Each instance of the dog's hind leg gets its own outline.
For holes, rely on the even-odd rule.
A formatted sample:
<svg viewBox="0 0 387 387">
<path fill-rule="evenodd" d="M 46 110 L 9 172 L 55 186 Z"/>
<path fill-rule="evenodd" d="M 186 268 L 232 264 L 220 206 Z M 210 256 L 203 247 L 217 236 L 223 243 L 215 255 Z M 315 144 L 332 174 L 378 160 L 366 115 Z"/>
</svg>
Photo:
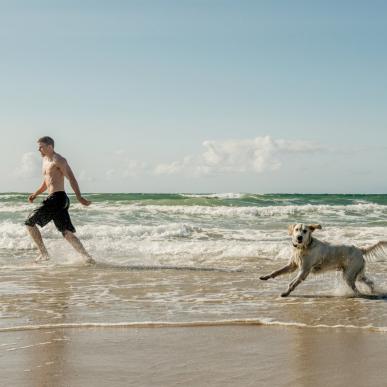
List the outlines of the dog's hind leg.
<svg viewBox="0 0 387 387">
<path fill-rule="evenodd" d="M 353 291 L 356 296 L 361 295 L 361 293 L 357 288 L 355 283 L 356 279 L 359 274 L 360 271 L 355 272 L 352 268 L 352 270 L 347 268 L 343 273 L 343 277 L 345 281 L 348 285 Z"/>
<path fill-rule="evenodd" d="M 375 288 L 374 283 L 371 279 L 367 278 L 364 274 L 360 274 L 358 278 L 358 280 L 364 283 L 368 286 L 372 293 L 376 292 L 375 291 Z"/>
</svg>

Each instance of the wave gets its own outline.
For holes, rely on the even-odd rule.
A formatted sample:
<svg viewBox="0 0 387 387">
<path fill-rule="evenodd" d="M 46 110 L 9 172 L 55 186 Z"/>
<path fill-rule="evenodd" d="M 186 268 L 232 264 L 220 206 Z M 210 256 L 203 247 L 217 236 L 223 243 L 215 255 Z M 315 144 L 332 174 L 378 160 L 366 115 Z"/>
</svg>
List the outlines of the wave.
<svg viewBox="0 0 387 387">
<path fill-rule="evenodd" d="M 83 207 L 79 204 L 75 204 L 71 206 L 72 214 L 85 216 L 112 217 L 118 219 L 121 217 L 137 217 L 141 216 L 158 217 L 159 215 L 172 216 L 186 216 L 210 218 L 223 218 L 227 219 L 231 218 L 250 219 L 258 218 L 270 220 L 285 220 L 305 217 L 321 219 L 322 217 L 344 221 L 366 220 L 375 221 L 385 220 L 387 213 L 387 206 L 376 204 L 332 205 L 311 205 L 313 204 L 299 205 L 264 206 L 214 206 L 192 205 L 161 205 L 134 203 L 109 203 L 99 202 L 87 208 Z M 16 213 L 21 212 L 27 213 L 31 211 L 31 207 L 25 207 L 13 206 L 3 207 L 0 202 L 0 212 Z"/>
<path fill-rule="evenodd" d="M 309 215 L 313 214 L 320 215 L 332 215 L 336 217 L 344 215 L 360 216 L 376 214 L 387 215 L 387 206 L 368 203 L 369 204 L 360 203 L 362 204 L 346 205 L 348 206 L 316 205 L 309 204 L 305 205 L 295 205 L 273 206 L 260 207 L 254 206 L 239 207 L 225 206 L 202 206 L 194 205 L 190 206 L 174 205 L 152 205 L 130 204 L 128 205 L 122 204 L 118 206 L 104 205 L 90 207 L 90 211 L 99 211 L 114 212 L 121 211 L 125 213 L 133 213 L 144 212 L 156 214 L 158 213 L 169 214 L 178 214 L 195 216 L 199 215 L 210 216 L 235 217 L 261 217 Z M 79 204 L 76 208 L 81 208 Z"/>
<path fill-rule="evenodd" d="M 342 329 L 361 330 L 377 332 L 387 332 L 387 327 L 378 327 L 370 325 L 360 326 L 339 324 L 335 325 L 319 324 L 314 325 L 295 322 L 288 322 L 274 321 L 266 319 L 230 319 L 226 320 L 189 321 L 173 322 L 163 321 L 125 322 L 110 323 L 98 322 L 66 323 L 31 325 L 23 325 L 11 327 L 1 327 L 0 332 L 9 332 L 26 331 L 52 329 L 109 328 L 133 328 L 137 329 L 154 328 L 190 328 L 213 327 L 236 326 L 273 326 L 297 328 L 322 329 Z"/>
<path fill-rule="evenodd" d="M 151 265 L 161 263 L 171 265 L 191 264 L 216 261 L 226 258 L 256 258 L 260 256 L 275 256 L 283 251 L 283 255 L 288 255 L 286 249 L 288 244 L 286 230 L 269 231 L 242 229 L 238 230 L 215 228 L 203 228 L 184 223 L 180 224 L 174 223 L 153 226 L 132 225 L 99 225 L 94 223 L 77 227 L 77 234 L 84 244 L 88 251 L 98 259 L 120 260 L 120 264 L 133 264 L 139 260 Z M 16 258 L 34 254 L 33 244 L 22 224 L 16 224 L 8 221 L 0 223 L 0 253 L 4 256 L 12 256 Z M 53 224 L 49 224 L 41 231 L 49 251 L 55 251 L 55 255 L 61 259 L 70 254 L 62 237 L 55 228 Z"/>
<path fill-rule="evenodd" d="M 199 198 L 218 199 L 239 199 L 250 196 L 251 195 L 239 193 L 215 193 L 213 194 L 181 194 L 182 197 L 191 198 Z"/>
<path fill-rule="evenodd" d="M 16 199 L 27 200 L 29 194 L 23 193 L 0 193 L 0 200 L 14 200 Z"/>
<path fill-rule="evenodd" d="M 10 213 L 21 212 L 25 212 L 26 214 L 32 211 L 36 206 L 32 206 L 31 204 L 21 203 L 15 204 L 15 202 L 0 202 L 0 213 Z"/>
<path fill-rule="evenodd" d="M 113 221 L 125 217 L 141 217 L 145 216 L 156 217 L 163 215 L 175 217 L 180 216 L 203 217 L 208 218 L 212 217 L 252 219 L 257 218 L 272 220 L 286 220 L 290 218 L 295 219 L 303 217 L 325 218 L 346 221 L 358 221 L 362 220 L 377 221 L 382 221 L 386 219 L 387 211 L 387 206 L 373 203 L 360 203 L 348 205 L 339 205 L 317 204 L 264 206 L 248 205 L 243 206 L 207 205 L 176 205 L 172 204 L 166 205 L 157 204 L 135 203 L 116 201 L 118 202 L 97 202 L 86 208 L 78 203 L 71 204 L 71 213 L 75 216 L 90 217 L 97 216 L 103 221 L 109 220 Z M 0 213 L 2 217 L 26 216 L 36 207 L 29 204 L 9 202 L 4 203 L 0 202 Z"/>
<path fill-rule="evenodd" d="M 187 223 L 167 223 L 160 225 L 120 224 L 122 225 L 89 223 L 77 227 L 77 234 L 85 245 L 88 251 L 98 259 L 114 261 L 118 259 L 120 264 L 134 264 L 140 261 L 147 264 L 190 265 L 205 262 L 219 262 L 223 259 L 232 261 L 238 257 L 242 260 L 249 259 L 268 258 L 273 260 L 287 259 L 291 253 L 290 240 L 285 227 L 274 229 L 268 229 L 242 228 L 200 227 Z M 352 244 L 361 247 L 386 239 L 387 227 L 351 227 L 328 227 L 316 234 L 316 238 L 335 244 Z M 0 223 L 0 256 L 10 258 L 29 257 L 34 254 L 33 245 L 23 225 L 7 221 Z M 55 228 L 51 223 L 41 231 L 49 251 L 55 251 L 55 255 L 61 259 L 65 259 L 70 253 L 60 233 Z M 7 259 L 2 263 L 8 263 Z"/>
</svg>

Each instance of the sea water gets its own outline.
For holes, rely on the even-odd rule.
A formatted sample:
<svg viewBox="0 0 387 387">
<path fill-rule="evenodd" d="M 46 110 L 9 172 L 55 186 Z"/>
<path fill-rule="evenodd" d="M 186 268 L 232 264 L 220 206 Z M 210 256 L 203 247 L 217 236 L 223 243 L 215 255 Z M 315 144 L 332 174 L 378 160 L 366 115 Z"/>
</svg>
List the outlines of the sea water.
<svg viewBox="0 0 387 387">
<path fill-rule="evenodd" d="M 387 195 L 349 195 L 245 194 L 237 193 L 215 194 L 94 194 L 84 195 L 93 202 L 89 207 L 82 207 L 71 194 L 70 213 L 79 238 L 98 263 L 93 267 L 84 266 L 81 259 L 51 223 L 40 230 L 52 259 L 47 263 L 33 264 L 37 253 L 23 225 L 25 219 L 41 200 L 37 199 L 35 204 L 29 204 L 25 193 L 0 193 L 0 330 L 37 329 L 41 327 L 78 326 L 130 326 L 134 327 L 182 325 L 269 324 L 387 331 L 387 256 L 367 263 L 366 270 L 377 286 L 377 296 L 354 298 L 338 273 L 334 272 L 317 276 L 312 275 L 287 298 L 279 297 L 293 275 L 287 275 L 264 282 L 259 277 L 286 263 L 291 253 L 290 238 L 287 233 L 288 223 L 320 223 L 323 229 L 315 231 L 315 237 L 328 242 L 366 246 L 387 238 Z"/>
</svg>

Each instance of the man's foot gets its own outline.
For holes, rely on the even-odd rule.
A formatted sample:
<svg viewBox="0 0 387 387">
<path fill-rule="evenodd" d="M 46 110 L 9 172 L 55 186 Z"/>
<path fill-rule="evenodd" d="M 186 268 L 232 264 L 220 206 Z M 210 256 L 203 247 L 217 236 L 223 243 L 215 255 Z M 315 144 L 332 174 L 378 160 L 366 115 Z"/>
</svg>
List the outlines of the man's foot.
<svg viewBox="0 0 387 387">
<path fill-rule="evenodd" d="M 45 255 L 41 254 L 34 260 L 35 263 L 39 263 L 44 262 L 50 260 L 50 259 L 49 255 Z"/>
<path fill-rule="evenodd" d="M 95 265 L 96 263 L 96 261 L 91 257 L 86 257 L 85 264 L 89 266 Z"/>
</svg>

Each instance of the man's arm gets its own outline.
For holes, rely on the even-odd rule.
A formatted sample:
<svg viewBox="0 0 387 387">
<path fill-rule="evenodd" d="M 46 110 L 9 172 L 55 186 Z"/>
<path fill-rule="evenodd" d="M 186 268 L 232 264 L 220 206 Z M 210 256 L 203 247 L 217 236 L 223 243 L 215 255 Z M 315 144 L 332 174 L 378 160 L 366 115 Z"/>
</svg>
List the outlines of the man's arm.
<svg viewBox="0 0 387 387">
<path fill-rule="evenodd" d="M 47 187 L 46 183 L 44 180 L 43 182 L 36 192 L 30 195 L 28 199 L 29 202 L 32 203 L 33 203 L 34 199 L 39 195 L 45 191 L 46 191 Z"/>
<path fill-rule="evenodd" d="M 71 186 L 73 190 L 76 195 L 78 201 L 82 204 L 86 206 L 90 205 L 91 203 L 92 202 L 82 197 L 78 183 L 69 165 L 65 159 L 63 159 L 58 162 L 58 165 L 60 169 L 64 176 L 68 179 Z"/>
</svg>

